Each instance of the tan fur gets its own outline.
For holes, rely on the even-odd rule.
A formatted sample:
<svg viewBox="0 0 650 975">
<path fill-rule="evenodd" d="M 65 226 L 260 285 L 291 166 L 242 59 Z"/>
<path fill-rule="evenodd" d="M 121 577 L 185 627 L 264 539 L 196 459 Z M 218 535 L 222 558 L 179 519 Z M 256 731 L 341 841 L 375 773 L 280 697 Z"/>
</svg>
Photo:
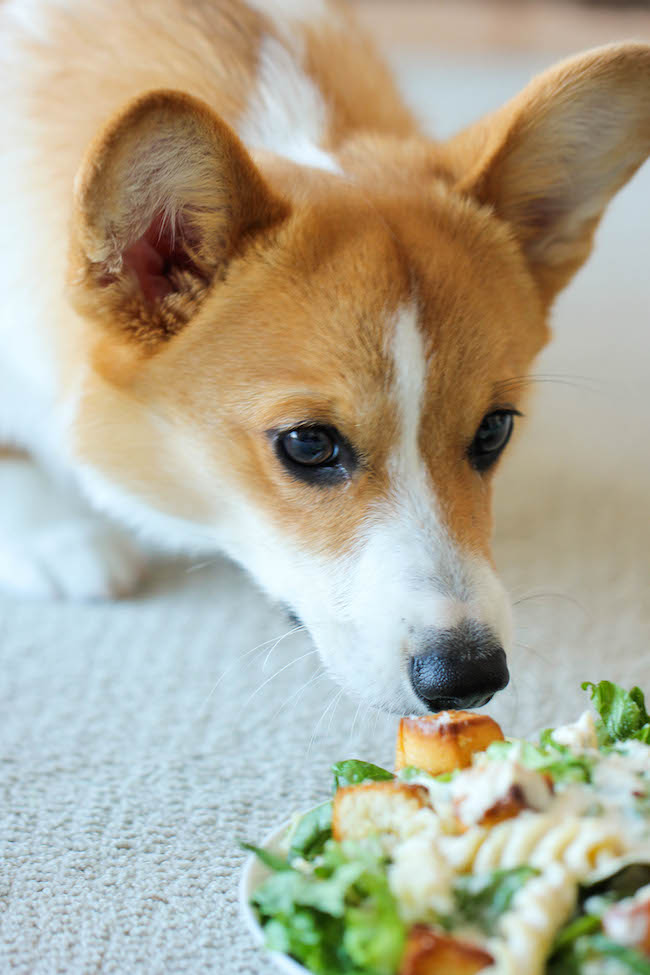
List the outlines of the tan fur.
<svg viewBox="0 0 650 975">
<path fill-rule="evenodd" d="M 361 33 L 350 10 L 341 5 L 340 19 L 334 25 L 320 24 L 307 28 L 305 39 L 305 67 L 323 93 L 330 108 L 330 125 L 327 141 L 327 147 L 339 148 L 350 138 L 364 132 L 389 135 L 404 139 L 418 134 L 416 121 L 401 99 L 388 70 L 368 38 Z"/>
<path fill-rule="evenodd" d="M 346 194 L 313 188 L 311 208 L 277 231 L 265 263 L 256 268 L 245 257 L 231 265 L 227 282 L 239 293 L 234 309 L 225 290 L 216 288 L 194 318 L 192 326 L 135 376 L 136 411 L 142 398 L 170 422 L 169 436 L 185 437 L 188 424 L 203 450 L 208 483 L 226 473 L 239 493 L 266 511 L 281 528 L 318 552 L 340 553 L 352 540 L 369 506 L 388 494 L 386 461 L 398 438 L 389 390 L 391 362 L 382 351 L 382 327 L 386 312 L 409 300 L 412 284 L 408 263 L 414 266 L 430 350 L 436 350 L 436 364 L 430 378 L 421 444 L 453 534 L 468 549 L 487 554 L 491 527 L 485 483 L 464 463 L 464 451 L 486 411 L 503 403 L 496 398 L 496 384 L 524 374 L 545 333 L 534 292 L 522 272 L 520 259 L 504 232 L 461 201 L 433 198 L 430 209 L 406 199 L 378 199 L 372 207 L 351 190 Z M 366 468 L 345 490 L 344 506 L 337 491 L 320 491 L 289 478 L 275 462 L 264 430 L 300 423 L 307 416 L 342 428 L 361 451 Z M 83 452 L 92 450 L 92 461 L 104 467 L 103 452 L 112 451 L 113 436 L 96 437 L 98 412 L 110 418 L 109 402 L 88 412 L 92 443 L 83 438 Z M 277 251 L 286 269 L 294 269 L 270 307 L 263 302 L 277 275 Z M 160 445 L 146 439 L 136 450 L 143 466 L 153 470 Z M 264 336 L 263 358 L 253 334 L 249 343 L 242 339 L 242 321 L 255 321 L 257 333 Z M 205 413 L 215 381 L 220 391 L 218 405 L 205 428 Z M 436 253 L 428 256 L 426 243 L 434 225 L 437 235 Z M 127 469 L 110 472 L 133 488 L 133 473 Z M 505 296 L 498 285 L 506 274 L 511 283 Z M 349 269 L 344 282 L 335 280 L 340 265 Z M 351 324 L 357 322 L 363 327 L 363 342 Z M 375 283 L 370 293 L 364 285 L 369 279 Z M 454 341 L 460 328 L 465 341 Z M 519 391 L 507 401 L 519 401 Z"/>
<path fill-rule="evenodd" d="M 490 476 L 480 476 L 467 464 L 467 450 L 486 412 L 519 405 L 531 361 L 548 338 L 546 314 L 555 294 L 587 256 L 602 208 L 650 152 L 650 47 L 632 44 L 602 49 L 550 70 L 494 116 L 443 145 L 422 137 L 380 60 L 342 4 L 329 22 L 294 25 L 291 35 L 238 0 L 95 0 L 85 3 L 50 6 L 35 37 L 6 24 L 4 103 L 10 108 L 5 134 L 11 146 L 24 138 L 23 119 L 32 120 L 23 165 L 15 168 L 15 194 L 26 194 L 38 219 L 31 252 L 46 313 L 38 317 L 39 342 L 55 351 L 60 399 L 77 389 L 66 450 L 74 462 L 91 468 L 146 506 L 198 524 L 215 524 L 237 498 L 303 551 L 341 559 L 353 549 L 371 512 L 391 498 L 390 458 L 398 451 L 400 434 L 386 327 L 402 307 L 414 303 L 429 364 L 418 440 L 448 534 L 462 551 L 490 560 Z M 268 37 L 284 47 L 317 86 L 327 110 L 321 150 L 331 150 L 345 175 L 310 168 L 240 142 L 235 133 L 255 88 L 261 48 Z M 267 431 L 305 422 L 331 423 L 356 446 L 362 464 L 357 474 L 338 489 L 318 489 L 291 478 L 275 458 Z M 139 270 L 166 233 L 171 269 L 162 260 L 150 294 L 139 287 Z M 589 117 L 596 116 L 596 135 L 584 137 Z"/>
</svg>

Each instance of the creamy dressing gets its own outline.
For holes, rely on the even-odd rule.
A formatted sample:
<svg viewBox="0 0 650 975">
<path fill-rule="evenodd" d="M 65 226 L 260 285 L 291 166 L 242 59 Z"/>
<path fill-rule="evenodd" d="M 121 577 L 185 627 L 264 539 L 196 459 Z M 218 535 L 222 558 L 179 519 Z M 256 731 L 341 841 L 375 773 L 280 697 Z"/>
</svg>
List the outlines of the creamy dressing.
<svg viewBox="0 0 650 975">
<path fill-rule="evenodd" d="M 485 760 L 479 762 L 470 769 L 455 776 L 451 784 L 451 795 L 459 818 L 464 825 L 472 825 L 480 822 L 488 814 L 509 801 L 523 809 L 542 811 L 548 809 L 553 800 L 553 788 L 546 777 L 524 766 L 514 757 L 509 755 L 506 760 L 499 762 L 490 762 L 487 772 Z"/>
<path fill-rule="evenodd" d="M 591 749 L 596 750 L 598 746 L 598 741 L 595 722 L 592 713 L 586 710 L 575 722 L 556 728 L 553 732 L 553 740 L 559 744 L 567 746 L 574 752 L 579 752 Z"/>
</svg>

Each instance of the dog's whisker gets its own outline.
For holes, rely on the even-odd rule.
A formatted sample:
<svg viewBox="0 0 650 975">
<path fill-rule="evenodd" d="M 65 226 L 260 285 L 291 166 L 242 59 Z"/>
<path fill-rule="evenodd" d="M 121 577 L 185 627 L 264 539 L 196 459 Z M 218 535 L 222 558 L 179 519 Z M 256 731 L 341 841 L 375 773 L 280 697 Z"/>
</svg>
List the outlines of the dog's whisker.
<svg viewBox="0 0 650 975">
<path fill-rule="evenodd" d="M 362 702 L 359 702 L 357 706 L 350 730 L 350 738 L 353 736 L 357 720 L 362 706 Z"/>
<path fill-rule="evenodd" d="M 368 703 L 364 703 L 364 707 L 362 721 L 364 733 L 369 733 L 370 717 L 371 712 L 373 709 Z"/>
<path fill-rule="evenodd" d="M 377 720 L 377 709 L 368 703 L 366 710 L 365 720 L 367 733 L 372 737 L 376 728 Z"/>
<path fill-rule="evenodd" d="M 301 624 L 289 630 L 278 638 L 272 645 L 265 656 L 261 669 L 264 671 L 272 654 L 279 645 L 282 642 L 289 636 L 302 631 L 307 630 L 305 626 Z"/>
<path fill-rule="evenodd" d="M 284 701 L 273 715 L 271 720 L 275 720 L 285 709 L 291 705 L 295 708 L 301 696 L 307 689 L 327 676 L 325 669 L 321 669 L 300 686 Z"/>
<path fill-rule="evenodd" d="M 321 724 L 334 703 L 340 696 L 343 692 L 342 688 L 341 690 L 335 691 L 327 706 L 323 711 L 312 733 L 307 750 L 307 756 L 309 756 Z"/>
<path fill-rule="evenodd" d="M 584 611 L 584 607 L 577 598 L 566 593 L 553 591 L 533 591 L 516 598 L 512 603 L 513 607 L 517 607 L 527 602 L 531 602 L 536 600 L 549 599 L 559 600 L 570 604 L 579 609 Z"/>
<path fill-rule="evenodd" d="M 540 651 L 533 647 L 520 641 L 515 641 L 515 648 L 521 649 L 535 657 L 550 667 L 553 665 L 553 660 Z"/>
<path fill-rule="evenodd" d="M 569 374 L 531 374 L 524 376 L 513 377 L 497 384 L 498 391 L 502 394 L 534 384 L 543 384 L 550 383 L 569 386 L 591 392 L 603 392 L 608 386 L 603 380 L 593 377 Z"/>
<path fill-rule="evenodd" d="M 299 693 L 291 705 L 291 710 L 294 714 L 301 698 L 305 692 L 310 687 L 315 688 L 320 683 L 329 679 L 329 675 L 325 669 L 322 669 L 315 677 L 313 681 L 308 683 L 301 688 Z"/>
<path fill-rule="evenodd" d="M 341 688 L 335 700 L 334 706 L 331 712 L 329 720 L 326 734 L 329 735 L 334 717 L 339 703 L 344 693 L 344 689 Z"/>
<path fill-rule="evenodd" d="M 230 665 L 223 670 L 212 687 L 203 703 L 200 705 L 198 713 L 201 714 L 222 682 L 240 663 L 253 654 L 257 652 L 263 652 L 266 647 L 270 644 L 274 644 L 271 649 L 274 650 L 280 641 L 293 633 L 306 628 L 302 626 L 299 626 L 278 637 L 267 640 L 240 654 L 236 658 Z"/>
<path fill-rule="evenodd" d="M 261 690 L 282 673 L 295 664 L 304 659 L 318 653 L 318 649 L 313 649 L 291 660 L 280 668 L 273 674 L 260 684 L 252 694 L 248 697 L 243 706 L 244 710 Z"/>
<path fill-rule="evenodd" d="M 208 560 L 190 565 L 185 568 L 185 574 L 190 574 L 215 565 L 218 564 L 219 560 L 218 558 L 214 558 Z"/>
</svg>

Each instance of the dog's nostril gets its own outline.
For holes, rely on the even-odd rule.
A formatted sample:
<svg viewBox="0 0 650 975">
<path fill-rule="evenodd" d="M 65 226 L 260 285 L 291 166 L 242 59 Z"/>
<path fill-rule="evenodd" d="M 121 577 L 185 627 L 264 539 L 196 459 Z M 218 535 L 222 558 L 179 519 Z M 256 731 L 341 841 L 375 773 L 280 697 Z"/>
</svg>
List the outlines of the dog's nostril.
<svg viewBox="0 0 650 975">
<path fill-rule="evenodd" d="M 417 695 L 431 711 L 481 707 L 508 684 L 509 676 L 505 652 L 489 628 L 481 624 L 465 622 L 454 629 L 428 632 L 423 651 L 410 660 L 410 681 Z"/>
</svg>

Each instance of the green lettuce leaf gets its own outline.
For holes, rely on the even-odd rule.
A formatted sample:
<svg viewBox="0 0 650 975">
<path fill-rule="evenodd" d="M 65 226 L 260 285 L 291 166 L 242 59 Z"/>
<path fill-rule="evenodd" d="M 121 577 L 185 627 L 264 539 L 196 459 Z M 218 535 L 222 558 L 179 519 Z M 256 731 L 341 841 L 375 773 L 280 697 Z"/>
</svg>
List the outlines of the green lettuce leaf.
<svg viewBox="0 0 650 975">
<path fill-rule="evenodd" d="M 299 819 L 290 836 L 289 862 L 293 862 L 298 856 L 309 860 L 321 853 L 326 843 L 332 836 L 332 802 L 328 801 L 310 810 Z"/>
<path fill-rule="evenodd" d="M 452 923 L 454 927 L 458 925 L 458 921 L 476 925 L 487 934 L 495 933 L 497 923 L 502 914 L 507 911 L 516 893 L 532 878 L 539 874 L 538 870 L 528 866 L 521 866 L 516 868 L 492 871 L 488 873 L 462 876 L 457 879 L 454 889 L 456 904 L 456 914 Z"/>
<path fill-rule="evenodd" d="M 571 752 L 570 748 L 554 741 L 551 728 L 542 732 L 538 746 L 525 741 L 498 741 L 491 744 L 486 751 L 488 758 L 499 760 L 506 757 L 514 747 L 518 749 L 520 762 L 527 767 L 539 772 L 550 775 L 555 782 L 590 782 L 593 768 L 593 761 L 585 755 L 577 755 Z"/>
<path fill-rule="evenodd" d="M 335 917 L 344 917 L 345 898 L 349 889 L 359 878 L 365 869 L 362 864 L 348 862 L 342 865 L 334 874 L 326 878 L 307 875 L 295 870 L 278 872 L 266 880 L 254 894 L 253 901 L 262 915 L 271 917 L 276 914 L 290 914 L 296 906 L 311 907 Z"/>
<path fill-rule="evenodd" d="M 378 781 L 391 780 L 396 777 L 387 770 L 374 764 L 354 759 L 339 762 L 332 766 L 335 782 L 335 790 L 346 786 L 359 784 L 366 781 Z"/>
<path fill-rule="evenodd" d="M 350 966 L 340 946 L 343 938 L 343 919 L 330 917 L 307 908 L 297 908 L 287 916 L 280 915 L 268 921 L 264 928 L 267 947 L 271 950 L 285 953 L 297 959 L 308 968 L 319 975 L 338 975 L 358 972 L 356 968 Z"/>
<path fill-rule="evenodd" d="M 644 694 L 639 687 L 635 686 L 629 692 L 614 683 L 603 680 L 597 684 L 588 681 L 581 684 L 582 689 L 590 692 L 592 704 L 599 715 L 597 730 L 601 747 L 611 746 L 617 742 L 636 739 L 650 745 L 650 718 L 645 706 Z"/>
<path fill-rule="evenodd" d="M 253 845 L 245 842 L 240 843 L 241 848 L 255 854 L 261 862 L 271 870 L 277 872 L 292 869 L 287 859 L 276 854 L 264 848 Z"/>
<path fill-rule="evenodd" d="M 602 926 L 600 917 L 590 914 L 585 914 L 573 919 L 558 931 L 553 943 L 551 954 L 569 947 L 579 938 L 585 935 L 600 931 Z"/>
<path fill-rule="evenodd" d="M 618 962 L 618 970 L 639 975 L 650 975 L 650 960 L 631 948 L 618 944 L 600 932 L 593 932 L 576 938 L 551 956 L 547 968 L 547 975 L 581 975 L 586 964 L 591 963 L 593 971 L 597 970 L 593 964 L 610 958 Z"/>
<path fill-rule="evenodd" d="M 337 843 L 329 839 L 310 874 L 290 867 L 278 870 L 255 891 L 252 901 L 258 912 L 270 949 L 286 952 L 320 975 L 391 975 L 398 969 L 406 937 L 406 928 L 399 916 L 397 905 L 389 888 L 385 858 L 378 843 L 373 841 Z"/>
<path fill-rule="evenodd" d="M 359 906 L 353 906 L 346 909 L 345 920 L 344 947 L 353 962 L 365 971 L 370 971 L 379 975 L 392 975 L 398 970 L 404 949 L 406 937 L 405 926 L 398 913 L 396 901 L 390 891 L 386 875 L 371 874 L 361 879 L 359 886 L 363 898 Z"/>
</svg>

